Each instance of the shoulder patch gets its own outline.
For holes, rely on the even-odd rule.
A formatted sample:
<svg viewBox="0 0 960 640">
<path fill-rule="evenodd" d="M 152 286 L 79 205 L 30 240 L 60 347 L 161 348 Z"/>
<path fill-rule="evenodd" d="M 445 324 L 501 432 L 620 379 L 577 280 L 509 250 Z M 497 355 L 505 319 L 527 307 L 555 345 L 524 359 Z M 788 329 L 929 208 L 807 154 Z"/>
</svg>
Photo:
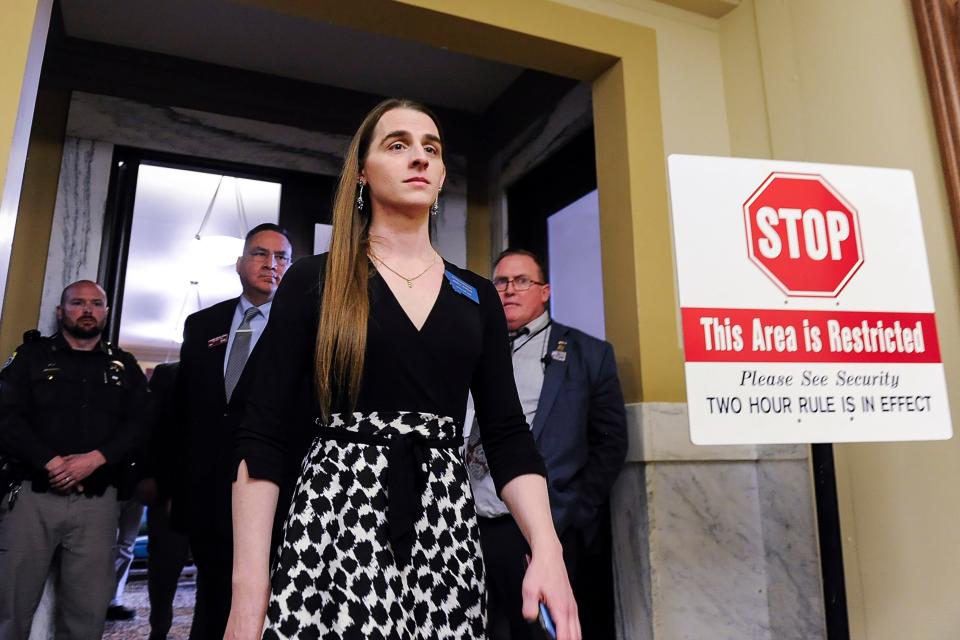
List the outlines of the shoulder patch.
<svg viewBox="0 0 960 640">
<path fill-rule="evenodd" d="M 14 351 L 6 360 L 0 368 L 0 372 L 1 372 L 11 365 L 15 359 L 17 355 L 17 351 Z"/>
</svg>

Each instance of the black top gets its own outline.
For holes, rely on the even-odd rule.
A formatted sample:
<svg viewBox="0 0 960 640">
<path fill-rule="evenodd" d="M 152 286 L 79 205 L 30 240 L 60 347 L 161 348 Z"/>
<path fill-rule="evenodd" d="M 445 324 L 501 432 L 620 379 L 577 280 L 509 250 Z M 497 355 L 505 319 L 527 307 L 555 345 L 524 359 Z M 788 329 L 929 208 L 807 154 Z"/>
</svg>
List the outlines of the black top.
<svg viewBox="0 0 960 640">
<path fill-rule="evenodd" d="M 98 469 L 83 482 L 86 494 L 101 495 L 106 487 L 120 483 L 123 463 L 129 462 L 147 435 L 146 413 L 148 398 L 147 382 L 135 358 L 130 354 L 102 341 L 91 351 L 73 350 L 59 333 L 20 346 L 0 375 L 0 448 L 20 458 L 29 467 L 34 489 L 44 491 L 49 485 L 44 465 L 57 455 L 78 454 L 98 450 L 106 457 L 106 465 Z"/>
<path fill-rule="evenodd" d="M 162 363 L 155 366 L 149 382 L 149 388 L 153 399 L 150 420 L 150 432 L 149 445 L 143 461 L 141 471 L 142 477 L 154 478 L 157 482 L 158 502 L 163 502 L 173 494 L 172 488 L 179 478 L 174 463 L 177 458 L 177 441 L 173 434 L 182 418 L 177 410 L 178 404 L 174 395 L 176 390 L 179 362 Z"/>
<path fill-rule="evenodd" d="M 515 476 L 532 473 L 545 475 L 543 464 L 524 417 L 514 382 L 505 318 L 497 293 L 489 280 L 445 262 L 446 270 L 477 290 L 479 303 L 456 291 L 445 276 L 436 302 L 419 332 L 381 277 L 372 266 L 368 289 L 370 300 L 366 357 L 356 409 L 361 413 L 399 411 L 425 412 L 450 417 L 463 424 L 468 392 L 472 391 L 481 436 L 498 493 Z M 245 417 L 238 432 L 237 461 L 246 460 L 250 476 L 280 483 L 283 475 L 284 449 L 290 438 L 288 424 L 312 422 L 314 416 L 290 415 L 305 384 L 312 385 L 315 342 L 319 313 L 319 297 L 326 258 L 325 254 L 299 260 L 285 275 L 275 295 L 268 325 L 257 346 L 259 356 L 254 385 Z M 334 414 L 350 410 L 342 404 L 331 409 Z"/>
</svg>

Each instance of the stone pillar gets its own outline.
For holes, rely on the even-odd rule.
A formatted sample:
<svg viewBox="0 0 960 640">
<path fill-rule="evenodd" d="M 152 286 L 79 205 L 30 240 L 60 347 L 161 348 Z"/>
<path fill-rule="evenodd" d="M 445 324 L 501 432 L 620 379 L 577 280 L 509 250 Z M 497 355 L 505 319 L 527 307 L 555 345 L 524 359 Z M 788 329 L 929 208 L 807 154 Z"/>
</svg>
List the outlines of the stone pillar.
<svg viewBox="0 0 960 640">
<path fill-rule="evenodd" d="M 737 640 L 820 639 L 826 638 L 813 491 L 808 462 L 808 445 L 697 446 L 690 443 L 685 403 L 640 403 L 627 406 L 631 443 L 627 462 L 612 495 L 613 552 L 618 638 L 625 640 L 733 639 Z"/>
</svg>

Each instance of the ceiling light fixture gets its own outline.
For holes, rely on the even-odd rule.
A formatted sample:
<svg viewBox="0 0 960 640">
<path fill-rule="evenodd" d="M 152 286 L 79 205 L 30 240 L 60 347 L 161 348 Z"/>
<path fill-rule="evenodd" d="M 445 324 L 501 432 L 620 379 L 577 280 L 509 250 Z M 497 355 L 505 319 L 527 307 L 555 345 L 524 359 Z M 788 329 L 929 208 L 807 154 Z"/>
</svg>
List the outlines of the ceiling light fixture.
<svg viewBox="0 0 960 640">
<path fill-rule="evenodd" d="M 173 329 L 170 335 L 171 344 L 165 357 L 165 362 L 169 362 L 174 348 L 179 349 L 179 345 L 183 343 L 183 336 L 185 320 L 188 315 L 188 304 L 193 294 L 196 298 L 196 303 L 194 312 L 203 308 L 199 290 L 199 281 L 195 280 L 191 280 L 186 292 Z"/>
<path fill-rule="evenodd" d="M 221 267 L 233 264 L 242 253 L 243 249 L 243 240 L 249 227 L 247 221 L 245 206 L 238 178 L 233 178 L 234 183 L 235 199 L 240 232 L 240 237 L 223 235 L 208 235 L 204 233 L 225 178 L 221 175 L 216 188 L 205 213 L 195 237 L 198 242 L 193 246 L 196 253 L 194 257 L 195 261 L 207 267 Z"/>
</svg>

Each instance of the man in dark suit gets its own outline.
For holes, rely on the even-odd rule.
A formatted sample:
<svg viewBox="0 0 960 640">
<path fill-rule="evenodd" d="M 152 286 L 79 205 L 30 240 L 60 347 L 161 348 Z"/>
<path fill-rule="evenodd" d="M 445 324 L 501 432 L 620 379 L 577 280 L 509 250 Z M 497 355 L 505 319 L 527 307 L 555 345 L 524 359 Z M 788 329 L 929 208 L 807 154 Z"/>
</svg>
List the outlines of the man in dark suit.
<svg viewBox="0 0 960 640">
<path fill-rule="evenodd" d="M 572 584 L 576 583 L 586 553 L 594 546 L 604 521 L 610 490 L 625 460 L 627 445 L 625 409 L 611 344 L 551 320 L 547 308 L 551 291 L 538 257 L 524 250 L 507 250 L 499 256 L 494 266 L 494 283 L 503 304 L 513 352 L 514 375 L 521 403 L 547 470 L 549 496 L 554 524 L 564 548 L 564 559 Z M 477 433 L 472 433 L 467 445 L 466 457 L 477 505 L 490 604 L 491 636 L 530 639 L 530 627 L 521 616 L 521 587 L 524 571 L 523 556 L 530 552 L 515 522 L 494 493 Z M 584 629 L 584 637 L 595 637 Z"/>
<path fill-rule="evenodd" d="M 143 477 L 137 485 L 137 497 L 147 508 L 148 554 L 148 580 L 150 640 L 165 640 L 172 625 L 174 600 L 180 575 L 188 560 L 189 542 L 186 535 L 173 529 L 170 520 L 171 496 L 178 494 L 176 487 L 185 479 L 173 464 L 178 460 L 177 449 L 179 442 L 175 439 L 183 416 L 177 411 L 176 386 L 179 363 L 158 363 L 148 381 L 153 401 L 153 422 L 149 450 L 141 466 Z"/>
<path fill-rule="evenodd" d="M 262 224 L 249 231 L 236 267 L 242 287 L 242 295 L 197 312 L 186 319 L 177 380 L 177 395 L 186 431 L 182 438 L 182 462 L 187 470 L 186 482 L 173 497 L 173 525 L 188 534 L 197 570 L 197 597 L 191 639 L 207 638 L 221 640 L 230 611 L 232 563 L 231 486 L 236 474 L 232 466 L 235 429 L 241 420 L 256 360 L 255 346 L 269 318 L 273 295 L 292 258 L 291 244 L 285 230 L 275 224 Z"/>
</svg>

